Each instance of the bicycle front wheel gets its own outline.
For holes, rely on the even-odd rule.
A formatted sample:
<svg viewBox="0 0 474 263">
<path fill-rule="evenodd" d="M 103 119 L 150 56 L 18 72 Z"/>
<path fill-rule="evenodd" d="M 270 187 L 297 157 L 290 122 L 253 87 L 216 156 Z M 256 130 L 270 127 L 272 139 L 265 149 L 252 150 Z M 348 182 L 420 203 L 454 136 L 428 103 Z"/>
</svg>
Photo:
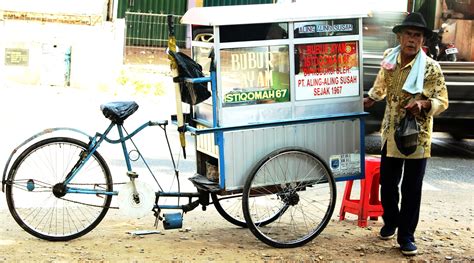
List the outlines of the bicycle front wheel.
<svg viewBox="0 0 474 263">
<path fill-rule="evenodd" d="M 248 177 L 244 186 L 243 199 L 243 212 L 249 228 L 256 237 L 268 245 L 279 248 L 289 248 L 301 246 L 315 238 L 327 225 L 333 212 L 336 200 L 336 191 L 334 178 L 325 164 L 314 153 L 300 148 L 284 148 L 271 153 L 259 162 Z M 264 219 L 274 215 L 275 207 L 282 212 L 277 214 L 277 218 L 265 225 L 259 224 Z M 281 206 L 286 208 L 280 210 Z"/>
<path fill-rule="evenodd" d="M 58 188 L 84 152 L 87 151 L 87 144 L 75 139 L 63 137 L 56 137 L 40 141 L 27 148 L 14 162 L 9 173 L 6 188 L 6 197 L 9 210 L 16 222 L 27 232 L 39 238 L 51 241 L 65 241 L 80 237 L 95 228 L 104 217 L 108 210 L 113 196 L 106 194 L 96 194 L 100 192 L 113 192 L 113 185 L 109 168 L 99 153 L 95 152 L 66 187 L 75 187 L 89 191 L 89 194 L 70 193 L 58 194 Z"/>
</svg>

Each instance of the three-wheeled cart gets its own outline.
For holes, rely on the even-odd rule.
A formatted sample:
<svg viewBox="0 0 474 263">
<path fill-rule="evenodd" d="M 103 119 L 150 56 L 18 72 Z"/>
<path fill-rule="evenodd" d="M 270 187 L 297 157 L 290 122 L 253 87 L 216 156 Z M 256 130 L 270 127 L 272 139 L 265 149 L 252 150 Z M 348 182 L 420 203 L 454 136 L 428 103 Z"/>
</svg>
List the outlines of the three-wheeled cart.
<svg viewBox="0 0 474 263">
<path fill-rule="evenodd" d="M 310 6 L 296 3 L 192 8 L 183 16 L 182 23 L 190 24 L 193 32 L 192 58 L 211 72 L 208 77 L 186 80 L 190 83 L 210 82 L 211 98 L 192 107 L 192 114 L 185 129 L 195 135 L 196 147 L 197 175 L 191 179 L 198 189 L 209 191 L 219 213 L 230 222 L 242 226 L 248 226 L 257 238 L 274 247 L 294 247 L 307 243 L 319 234 L 330 220 L 336 201 L 335 181 L 363 178 L 364 172 L 364 127 L 362 65 L 362 19 L 368 13 L 348 0 Z M 209 37 L 198 37 L 204 33 Z"/>
<path fill-rule="evenodd" d="M 178 175 L 166 132 L 167 121 L 149 121 L 128 133 L 123 122 L 138 109 L 138 103 L 131 101 L 106 103 L 101 106 L 102 114 L 111 121 L 104 132 L 91 136 L 75 128 L 50 128 L 34 135 L 13 150 L 5 166 L 2 183 L 11 215 L 24 230 L 36 237 L 53 241 L 66 241 L 83 236 L 97 226 L 111 207 L 112 197 L 117 195 L 120 211 L 139 217 L 152 211 L 157 220 L 162 220 L 165 229 L 182 228 L 182 213 L 160 213 L 166 209 L 178 209 L 185 213 L 201 205 L 205 207 L 212 202 L 223 217 L 233 224 L 250 228 L 257 238 L 274 247 L 296 247 L 311 241 L 324 229 L 331 217 L 336 201 L 335 181 L 362 178 L 364 174 L 364 113 L 362 107 L 362 21 L 365 13 L 349 1 L 335 0 L 318 9 L 302 4 L 279 4 L 197 8 L 187 11 L 182 20 L 192 26 L 195 39 L 192 43 L 192 58 L 209 68 L 210 76 L 204 76 L 192 59 L 173 49 L 173 28 L 170 22 L 169 53 L 174 71 L 181 71 L 190 64 L 189 74 L 176 76 L 177 112 L 181 113 L 181 100 L 191 104 L 189 118 L 177 115 L 178 128 L 182 145 L 186 142 L 184 132 L 195 134 L 197 173 L 191 179 L 198 191 L 189 193 L 178 191 L 164 191 L 132 138 L 148 126 L 159 126 L 164 132 L 176 176 Z M 129 181 L 116 190 L 110 170 L 97 149 L 103 142 L 121 145 Z M 158 192 L 141 181 L 131 163 L 140 159 L 156 182 Z M 178 197 L 178 204 L 159 203 L 160 198 Z M 112 128 L 117 129 L 119 139 L 109 137 Z M 184 204 L 179 202 L 179 197 L 188 197 L 189 202 Z M 75 138 L 86 135 L 88 143 Z M 132 151 L 127 151 L 127 143 L 131 143 Z M 62 135 L 72 133 L 73 137 Z"/>
</svg>

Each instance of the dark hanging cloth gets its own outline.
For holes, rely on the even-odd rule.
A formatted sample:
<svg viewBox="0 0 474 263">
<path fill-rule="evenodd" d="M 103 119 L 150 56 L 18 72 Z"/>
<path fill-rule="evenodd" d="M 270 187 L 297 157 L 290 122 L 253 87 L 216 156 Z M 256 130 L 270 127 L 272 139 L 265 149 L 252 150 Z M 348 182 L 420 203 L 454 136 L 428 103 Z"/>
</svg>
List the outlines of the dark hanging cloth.
<svg viewBox="0 0 474 263">
<path fill-rule="evenodd" d="M 175 60 L 177 64 L 178 70 L 178 77 L 174 77 L 174 82 L 178 82 L 180 86 L 181 99 L 183 103 L 187 103 L 191 105 L 196 105 L 209 98 L 211 94 L 207 87 L 207 83 L 185 83 L 183 79 L 186 78 L 197 78 L 204 77 L 204 74 L 202 72 L 202 66 L 197 63 L 187 55 L 181 52 L 176 52 L 168 51 Z"/>
</svg>

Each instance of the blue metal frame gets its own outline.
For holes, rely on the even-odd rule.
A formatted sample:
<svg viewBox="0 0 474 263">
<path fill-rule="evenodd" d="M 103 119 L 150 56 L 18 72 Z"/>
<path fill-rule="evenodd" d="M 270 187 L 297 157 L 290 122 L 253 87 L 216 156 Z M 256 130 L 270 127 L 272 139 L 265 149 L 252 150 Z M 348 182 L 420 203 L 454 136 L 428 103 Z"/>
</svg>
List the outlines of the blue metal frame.
<svg viewBox="0 0 474 263">
<path fill-rule="evenodd" d="M 196 78 L 185 78 L 184 81 L 188 83 L 198 83 L 211 82 L 212 106 L 213 104 L 212 111 L 213 118 L 212 124 L 212 128 L 217 130 L 213 131 L 214 135 L 214 144 L 218 146 L 219 150 L 219 159 L 220 163 L 219 168 L 219 185 L 221 189 L 225 189 L 225 182 L 226 180 L 225 169 L 222 168 L 225 167 L 224 144 L 224 137 L 223 135 L 224 131 L 219 130 L 218 125 L 217 102 L 217 74 L 215 70 L 210 70 L 210 77 Z M 187 126 L 186 125 L 186 130 L 189 131 L 193 134 L 198 135 L 198 133 L 193 133 L 192 130 L 199 130 L 193 127 Z M 209 124 L 205 122 L 205 126 L 209 126 Z"/>
<path fill-rule="evenodd" d="M 97 134 L 97 136 L 92 138 L 90 145 L 89 143 L 88 155 L 83 159 L 79 165 L 79 166 L 73 168 L 73 170 L 67 175 L 66 179 L 63 183 L 66 185 L 74 178 L 77 173 L 84 165 L 96 151 L 99 146 L 106 136 L 110 131 L 114 125 L 112 122 L 108 127 L 104 133 L 104 134 L 100 135 L 100 138 L 97 142 L 95 137 L 99 136 L 99 134 Z"/>
<path fill-rule="evenodd" d="M 196 83 L 211 82 L 213 110 L 212 109 L 213 119 L 212 128 L 198 129 L 194 127 L 188 126 L 185 127 L 187 131 L 194 135 L 214 133 L 214 144 L 218 146 L 219 152 L 220 167 L 219 172 L 220 177 L 219 184 L 223 190 L 225 187 L 225 168 L 224 144 L 224 132 L 270 127 L 310 123 L 317 122 L 321 122 L 356 118 L 360 120 L 360 147 L 361 151 L 360 155 L 361 173 L 354 175 L 335 178 L 336 181 L 344 181 L 348 180 L 361 179 L 365 177 L 365 125 L 364 118 L 370 114 L 366 112 L 357 112 L 342 114 L 336 114 L 324 115 L 316 117 L 276 121 L 272 122 L 245 125 L 222 127 L 218 127 L 217 110 L 216 104 L 217 100 L 216 75 L 216 71 L 211 71 L 211 77 L 195 78 L 186 78 L 184 81 L 188 83 Z M 206 126 L 210 125 L 207 123 L 202 123 Z"/>
<path fill-rule="evenodd" d="M 240 130 L 244 130 L 269 127 L 280 126 L 285 126 L 289 125 L 310 123 L 317 122 L 321 122 L 337 120 L 361 118 L 370 114 L 366 112 L 356 112 L 358 113 L 336 114 L 324 115 L 316 117 L 310 118 L 306 118 L 286 120 L 277 121 L 273 122 L 261 123 L 245 125 L 232 126 L 222 127 L 217 127 L 201 129 L 193 128 L 195 127 L 186 126 L 186 130 L 194 135 L 198 135 L 219 132 L 224 132 Z"/>
<path fill-rule="evenodd" d="M 131 172 L 132 168 L 129 154 L 128 153 L 126 145 L 126 141 L 130 140 L 134 136 L 147 127 L 152 126 L 160 125 L 165 123 L 155 122 L 150 121 L 143 124 L 128 135 L 124 137 L 123 130 L 123 125 L 119 124 L 111 123 L 103 134 L 97 133 L 96 136 L 91 138 L 90 142 L 87 156 L 82 160 L 79 166 L 75 167 L 67 177 L 67 178 L 64 182 L 65 186 L 74 178 L 77 173 L 96 151 L 103 141 L 113 144 L 121 144 L 124 156 L 125 161 L 127 166 L 127 171 Z M 66 192 L 69 193 L 94 194 L 115 195 L 119 193 L 116 191 L 110 192 L 99 190 L 95 190 L 79 188 L 73 188 L 67 187 Z M 119 139 L 115 140 L 110 140 L 107 136 L 115 125 L 116 126 L 119 134 Z M 96 140 L 97 136 L 100 139 Z"/>
<path fill-rule="evenodd" d="M 211 89 L 213 109 L 212 114 L 213 112 L 213 120 L 212 127 L 215 128 L 218 126 L 217 110 L 215 105 L 217 105 L 217 78 L 216 71 L 211 71 L 210 73 L 210 77 L 194 78 L 184 78 L 184 82 L 189 83 L 194 83 L 192 84 L 198 83 L 202 83 L 211 82 Z"/>
<path fill-rule="evenodd" d="M 224 166 L 225 168 L 224 143 L 224 132 L 270 127 L 310 123 L 317 122 L 321 122 L 356 118 L 360 120 L 360 147 L 361 151 L 360 156 L 361 171 L 360 174 L 335 178 L 336 181 L 344 181 L 348 180 L 361 179 L 365 177 L 365 123 L 363 118 L 370 114 L 366 112 L 356 112 L 344 114 L 334 114 L 318 116 L 319 117 L 295 119 L 245 125 L 222 127 L 218 127 L 217 102 L 217 85 L 216 72 L 214 71 L 210 71 L 211 77 L 193 78 L 185 78 L 184 81 L 188 83 L 200 83 L 211 82 L 212 98 L 212 111 L 213 117 L 212 128 L 199 129 L 189 126 L 185 126 L 186 130 L 192 134 L 197 135 L 213 133 L 214 135 L 214 143 L 219 149 L 219 159 L 220 163 L 219 168 L 219 185 L 221 189 L 225 189 L 225 181 L 226 179 Z M 205 126 L 209 126 L 209 123 L 203 123 Z"/>
<path fill-rule="evenodd" d="M 220 167 L 225 167 L 224 148 L 224 132 L 261 128 L 279 126 L 283 126 L 319 122 L 349 119 L 360 119 L 360 163 L 361 167 L 360 174 L 335 178 L 336 181 L 342 181 L 360 179 L 365 178 L 365 125 L 364 118 L 370 113 L 364 112 L 355 112 L 357 113 L 338 114 L 319 116 L 315 118 L 306 118 L 271 122 L 246 125 L 223 127 L 217 127 L 201 129 L 193 128 L 195 127 L 186 126 L 186 130 L 195 135 L 214 133 L 215 143 L 219 149 L 219 156 L 221 164 Z M 223 190 L 225 187 L 225 169 L 219 169 L 220 177 L 220 186 Z"/>
</svg>

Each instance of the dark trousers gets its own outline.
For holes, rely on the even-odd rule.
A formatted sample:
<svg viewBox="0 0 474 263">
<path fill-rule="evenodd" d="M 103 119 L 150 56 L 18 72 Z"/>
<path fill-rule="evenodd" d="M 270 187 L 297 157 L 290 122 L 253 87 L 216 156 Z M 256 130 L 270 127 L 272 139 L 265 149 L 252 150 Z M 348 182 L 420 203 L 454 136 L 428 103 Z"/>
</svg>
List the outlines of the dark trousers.
<svg viewBox="0 0 474 263">
<path fill-rule="evenodd" d="M 427 162 L 427 158 L 421 159 L 406 159 L 386 157 L 386 145 L 382 151 L 380 173 L 381 197 L 381 201 L 384 211 L 382 218 L 386 227 L 394 228 L 398 227 L 398 231 L 397 240 L 400 245 L 408 242 L 415 242 L 414 235 L 419 219 L 422 191 L 422 184 Z M 401 186 L 401 204 L 399 209 L 399 185 L 402 175 L 403 169 L 403 178 Z"/>
</svg>

